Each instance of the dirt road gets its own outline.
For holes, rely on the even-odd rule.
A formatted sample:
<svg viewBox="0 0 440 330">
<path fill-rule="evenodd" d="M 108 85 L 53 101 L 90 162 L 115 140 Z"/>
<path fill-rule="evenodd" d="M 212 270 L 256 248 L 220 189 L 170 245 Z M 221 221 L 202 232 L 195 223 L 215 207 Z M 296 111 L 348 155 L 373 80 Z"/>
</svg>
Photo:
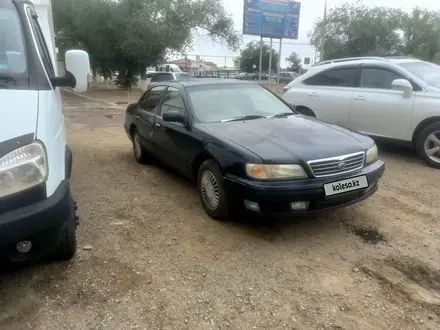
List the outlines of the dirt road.
<svg viewBox="0 0 440 330">
<path fill-rule="evenodd" d="M 250 218 L 234 223 L 219 223 L 209 219 L 201 207 L 196 190 L 190 182 L 159 166 L 141 166 L 135 162 L 129 141 L 122 128 L 123 110 L 67 94 L 65 98 L 69 142 L 74 151 L 73 194 L 79 205 L 80 225 L 78 229 L 79 250 L 75 259 L 67 263 L 49 263 L 0 275 L 0 329 L 149 329 L 354 329 L 358 330 L 395 329 L 440 329 L 440 257 L 439 200 L 440 172 L 426 167 L 411 151 L 380 145 L 381 156 L 387 161 L 386 173 L 378 193 L 363 203 L 312 219 L 298 219 L 262 225 Z"/>
</svg>

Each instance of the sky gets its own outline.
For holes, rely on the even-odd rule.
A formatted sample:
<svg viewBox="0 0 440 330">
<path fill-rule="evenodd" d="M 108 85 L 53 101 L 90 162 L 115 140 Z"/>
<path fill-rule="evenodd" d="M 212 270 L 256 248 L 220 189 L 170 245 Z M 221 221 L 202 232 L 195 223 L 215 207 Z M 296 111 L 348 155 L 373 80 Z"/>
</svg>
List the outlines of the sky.
<svg viewBox="0 0 440 330">
<path fill-rule="evenodd" d="M 316 55 L 315 50 L 309 43 L 308 35 L 312 29 L 314 22 L 323 16 L 325 0 L 299 0 L 301 3 L 301 9 L 299 25 L 299 36 L 298 40 L 283 40 L 281 56 L 281 67 L 286 66 L 285 58 L 289 56 L 294 51 L 298 53 L 301 58 L 310 57 L 313 61 Z M 198 33 L 195 37 L 193 48 L 189 53 L 188 58 L 196 59 L 195 55 L 199 55 L 203 61 L 211 61 L 221 66 L 227 65 L 228 67 L 233 65 L 232 59 L 240 53 L 231 51 L 226 46 L 218 43 L 214 43 L 202 33 Z M 433 10 L 440 10 L 440 0 L 401 0 L 363 0 L 364 4 L 371 6 L 381 6 L 397 8 L 410 11 L 414 6 L 424 7 Z M 236 29 L 242 34 L 243 14 L 243 0 L 222 0 L 225 6 L 234 19 Z M 344 0 L 328 0 L 328 9 L 335 7 L 348 2 L 355 2 Z M 243 45 L 251 41 L 259 41 L 259 37 L 243 35 Z M 273 48 L 279 50 L 279 40 L 274 38 Z M 269 44 L 269 39 L 264 40 Z"/>
</svg>

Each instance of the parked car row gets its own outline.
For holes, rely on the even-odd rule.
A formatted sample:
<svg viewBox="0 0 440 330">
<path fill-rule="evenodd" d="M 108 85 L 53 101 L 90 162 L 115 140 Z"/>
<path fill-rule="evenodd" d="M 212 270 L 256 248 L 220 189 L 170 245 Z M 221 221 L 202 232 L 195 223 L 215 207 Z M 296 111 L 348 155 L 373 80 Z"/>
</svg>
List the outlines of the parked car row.
<svg viewBox="0 0 440 330">
<path fill-rule="evenodd" d="M 435 168 L 440 168 L 440 66 L 435 64 L 407 57 L 392 58 L 366 57 L 335 60 L 325 62 L 319 65 L 309 68 L 308 72 L 293 81 L 285 87 L 283 97 L 286 102 L 295 102 L 298 111 L 306 115 L 335 123 L 341 126 L 361 132 L 371 136 L 408 144 L 415 148 L 420 156 L 426 163 Z"/>
<path fill-rule="evenodd" d="M 214 79 L 190 79 L 177 81 L 163 81 L 153 85 L 137 102 L 127 107 L 124 127 L 128 137 L 132 141 L 134 156 L 139 163 L 148 163 L 156 158 L 195 182 L 199 193 L 202 205 L 208 215 L 217 220 L 226 220 L 234 213 L 245 211 L 263 216 L 278 217 L 315 213 L 334 209 L 362 201 L 372 195 L 378 188 L 378 183 L 384 172 L 384 163 L 378 158 L 378 150 L 373 140 L 366 135 L 298 113 L 293 104 L 289 104 L 273 93 L 257 84 L 237 81 L 233 82 Z"/>
<path fill-rule="evenodd" d="M 291 82 L 299 76 L 298 73 L 294 72 L 281 72 L 279 76 L 279 82 L 283 84 L 287 84 Z M 236 76 L 236 79 L 241 80 L 259 80 L 259 73 L 249 73 L 243 72 Z M 261 76 L 261 80 L 268 80 L 270 76 L 266 73 L 262 73 Z M 275 74 L 271 74 L 271 80 L 277 80 L 277 75 Z"/>
</svg>

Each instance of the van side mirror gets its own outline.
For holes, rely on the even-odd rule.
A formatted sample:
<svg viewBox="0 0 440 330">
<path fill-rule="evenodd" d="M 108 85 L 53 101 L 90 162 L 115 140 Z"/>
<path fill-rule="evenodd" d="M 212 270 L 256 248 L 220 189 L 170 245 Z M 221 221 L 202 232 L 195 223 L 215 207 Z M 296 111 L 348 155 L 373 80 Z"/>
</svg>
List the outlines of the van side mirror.
<svg viewBox="0 0 440 330">
<path fill-rule="evenodd" d="M 89 57 L 88 53 L 82 50 L 70 50 L 66 52 L 65 57 L 66 71 L 71 73 L 74 77 L 76 81 L 75 87 L 73 85 L 73 90 L 78 93 L 81 93 L 87 91 L 89 83 L 90 66 Z"/>
<path fill-rule="evenodd" d="M 407 98 L 411 96 L 413 91 L 413 87 L 411 83 L 408 80 L 404 79 L 397 79 L 393 81 L 392 82 L 392 89 L 404 92 L 404 94 L 403 96 Z"/>
<path fill-rule="evenodd" d="M 75 92 L 80 93 L 87 91 L 90 84 L 90 70 L 89 57 L 88 53 L 82 50 L 68 50 L 65 55 L 65 60 L 66 72 L 64 77 L 52 77 L 51 80 L 53 87 L 72 87 Z"/>
</svg>

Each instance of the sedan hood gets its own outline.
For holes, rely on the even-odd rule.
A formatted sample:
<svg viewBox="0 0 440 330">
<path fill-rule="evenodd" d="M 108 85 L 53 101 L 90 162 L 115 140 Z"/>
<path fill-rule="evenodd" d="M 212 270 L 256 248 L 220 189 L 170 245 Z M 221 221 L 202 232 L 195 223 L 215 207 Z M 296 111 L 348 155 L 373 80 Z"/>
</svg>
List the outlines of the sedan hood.
<svg viewBox="0 0 440 330">
<path fill-rule="evenodd" d="M 31 133 L 35 133 L 37 124 L 38 106 L 38 91 L 20 90 L 0 89 L 0 143 L 17 137 Z"/>
<path fill-rule="evenodd" d="M 365 150 L 373 144 L 372 140 L 366 136 L 332 124 L 320 121 L 314 118 L 305 116 L 292 116 L 284 118 L 273 118 L 221 123 L 208 123 L 201 125 L 213 134 L 236 143 L 258 155 L 264 161 L 268 163 L 287 163 L 339 156 Z"/>
</svg>

